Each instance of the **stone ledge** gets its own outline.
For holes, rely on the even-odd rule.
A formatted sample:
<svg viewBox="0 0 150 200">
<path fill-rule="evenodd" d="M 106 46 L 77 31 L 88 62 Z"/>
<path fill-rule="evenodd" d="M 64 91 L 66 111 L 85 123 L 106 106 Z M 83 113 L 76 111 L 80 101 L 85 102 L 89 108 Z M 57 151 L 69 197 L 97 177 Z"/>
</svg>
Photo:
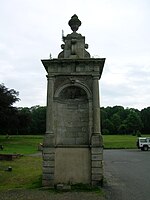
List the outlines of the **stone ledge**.
<svg viewBox="0 0 150 200">
<path fill-rule="evenodd" d="M 55 145 L 55 148 L 89 148 L 91 146 L 87 145 L 77 145 L 79 144 L 73 145 L 69 145 L 63 144 L 65 145 Z"/>
</svg>

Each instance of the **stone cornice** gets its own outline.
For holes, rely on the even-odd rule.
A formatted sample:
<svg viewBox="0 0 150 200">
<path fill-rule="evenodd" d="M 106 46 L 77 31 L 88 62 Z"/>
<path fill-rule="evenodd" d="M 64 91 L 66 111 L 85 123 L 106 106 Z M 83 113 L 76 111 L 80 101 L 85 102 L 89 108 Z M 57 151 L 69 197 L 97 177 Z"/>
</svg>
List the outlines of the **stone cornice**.
<svg viewBox="0 0 150 200">
<path fill-rule="evenodd" d="M 89 76 L 89 75 L 98 77 L 100 78 L 102 73 L 105 61 L 105 58 L 92 58 L 88 59 L 52 59 L 42 60 L 42 62 L 45 68 L 48 73 L 48 75 L 52 75 L 56 76 L 63 75 L 82 75 Z"/>
</svg>

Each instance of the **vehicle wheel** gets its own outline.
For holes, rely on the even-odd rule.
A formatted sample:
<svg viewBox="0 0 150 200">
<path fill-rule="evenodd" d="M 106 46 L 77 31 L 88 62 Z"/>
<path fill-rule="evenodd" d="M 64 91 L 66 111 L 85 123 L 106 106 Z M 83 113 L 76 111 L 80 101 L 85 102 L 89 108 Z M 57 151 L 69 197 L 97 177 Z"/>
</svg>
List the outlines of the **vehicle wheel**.
<svg viewBox="0 0 150 200">
<path fill-rule="evenodd" d="M 146 151 L 148 151 L 148 146 L 146 144 L 144 147 L 143 145 L 143 150 Z"/>
</svg>

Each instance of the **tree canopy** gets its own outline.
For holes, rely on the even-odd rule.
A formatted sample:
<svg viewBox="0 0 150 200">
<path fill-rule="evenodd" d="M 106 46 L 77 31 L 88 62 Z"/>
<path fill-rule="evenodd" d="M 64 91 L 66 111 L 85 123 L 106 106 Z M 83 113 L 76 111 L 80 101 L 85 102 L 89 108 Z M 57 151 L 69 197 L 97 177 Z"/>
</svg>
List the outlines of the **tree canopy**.
<svg viewBox="0 0 150 200">
<path fill-rule="evenodd" d="M 16 108 L 12 106 L 15 102 L 19 101 L 20 99 L 18 98 L 19 92 L 18 92 L 13 89 L 9 89 L 4 86 L 4 84 L 0 84 L 0 132 L 5 132 L 9 133 L 10 132 L 16 127 L 17 119 L 17 110 Z"/>
<path fill-rule="evenodd" d="M 145 115 L 143 114 L 143 118 L 141 115 L 144 111 L 139 111 L 138 109 L 128 108 L 125 109 L 124 107 L 120 106 L 115 106 L 113 107 L 105 107 L 107 108 L 102 107 L 101 110 L 101 115 L 102 133 L 105 134 L 135 134 L 140 132 L 144 132 L 146 134 L 148 134 L 150 131 L 150 127 L 147 128 L 147 130 L 148 131 L 144 131 L 143 127 L 145 126 L 147 127 L 148 125 L 147 126 L 143 124 L 148 124 L 141 119 L 145 119 L 144 117 Z M 144 109 L 147 110 L 146 108 Z M 146 113 L 147 113 L 146 111 L 145 112 Z M 146 118 L 147 120 L 147 117 Z"/>
</svg>

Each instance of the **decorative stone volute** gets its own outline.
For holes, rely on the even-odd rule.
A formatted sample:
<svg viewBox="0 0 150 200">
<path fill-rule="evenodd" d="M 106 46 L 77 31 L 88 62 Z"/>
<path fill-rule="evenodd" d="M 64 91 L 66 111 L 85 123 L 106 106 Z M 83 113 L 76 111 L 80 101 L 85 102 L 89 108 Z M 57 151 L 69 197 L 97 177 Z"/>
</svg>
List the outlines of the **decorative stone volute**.
<svg viewBox="0 0 150 200">
<path fill-rule="evenodd" d="M 71 29 L 73 32 L 65 37 L 63 35 L 63 40 L 64 44 L 61 45 L 61 47 L 63 50 L 58 56 L 58 58 L 66 58 L 73 59 L 86 58 L 90 58 L 90 54 L 84 49 L 86 49 L 88 48 L 88 44 L 85 44 L 85 37 L 80 34 L 79 34 L 76 32 L 81 24 L 81 21 L 79 20 L 77 15 L 73 15 L 69 21 L 68 23 L 71 28 Z"/>
</svg>

